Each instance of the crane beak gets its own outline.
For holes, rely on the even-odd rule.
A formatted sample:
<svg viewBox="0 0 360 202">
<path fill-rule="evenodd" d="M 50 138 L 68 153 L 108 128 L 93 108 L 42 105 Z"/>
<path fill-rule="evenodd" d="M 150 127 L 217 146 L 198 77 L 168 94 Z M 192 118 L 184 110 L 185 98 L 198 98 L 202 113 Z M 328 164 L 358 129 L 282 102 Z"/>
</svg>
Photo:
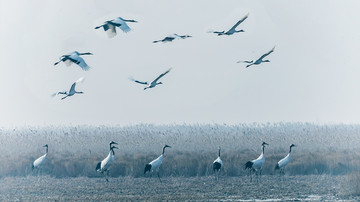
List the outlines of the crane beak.
<svg viewBox="0 0 360 202">
<path fill-rule="evenodd" d="M 118 149 L 120 149 L 114 146 L 111 148 Z"/>
</svg>

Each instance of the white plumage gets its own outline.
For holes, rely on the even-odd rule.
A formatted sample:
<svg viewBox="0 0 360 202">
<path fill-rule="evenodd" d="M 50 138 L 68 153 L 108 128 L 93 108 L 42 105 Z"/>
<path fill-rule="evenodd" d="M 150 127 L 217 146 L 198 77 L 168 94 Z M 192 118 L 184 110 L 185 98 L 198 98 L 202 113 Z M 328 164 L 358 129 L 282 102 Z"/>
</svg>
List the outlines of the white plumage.
<svg viewBox="0 0 360 202">
<path fill-rule="evenodd" d="M 281 170 L 279 171 L 284 173 L 285 166 L 290 162 L 291 158 L 291 151 L 292 147 L 296 147 L 294 146 L 296 145 L 292 144 L 291 143 L 289 153 L 286 155 L 288 156 L 286 156 L 278 162 L 275 168 L 275 170 L 279 169 Z"/>
<path fill-rule="evenodd" d="M 61 62 L 63 62 L 68 66 L 69 66 L 74 63 L 78 65 L 84 70 L 86 71 L 90 69 L 90 68 L 82 57 L 79 56 L 84 55 L 91 55 L 93 54 L 88 52 L 86 53 L 80 53 L 76 51 L 75 51 L 71 53 L 66 55 L 61 56 L 59 61 L 53 64 L 56 65 Z"/>
<path fill-rule="evenodd" d="M 168 145 L 166 145 L 163 147 L 163 151 L 161 155 L 160 156 L 149 163 L 145 165 L 144 174 L 147 172 L 151 172 L 156 171 L 159 179 L 161 183 L 160 175 L 159 174 L 159 170 L 160 166 L 162 163 L 164 155 L 165 149 L 165 148 L 169 147 L 170 148 L 172 147 Z"/>
<path fill-rule="evenodd" d="M 126 33 L 132 30 L 131 29 L 127 24 L 126 22 L 138 22 L 134 20 L 127 20 L 120 17 L 115 18 L 115 19 L 104 22 L 104 24 L 99 26 L 95 27 L 95 29 L 99 29 L 99 28 L 103 27 L 104 31 L 107 33 L 109 38 L 116 36 L 116 27 L 118 27 L 125 33 Z"/>
<path fill-rule="evenodd" d="M 216 174 L 217 171 L 219 176 L 223 163 L 220 156 L 220 146 L 218 152 L 218 157 L 214 160 L 213 165 L 213 170 L 215 175 L 215 179 L 219 178 L 218 177 Z"/>
<path fill-rule="evenodd" d="M 117 144 L 117 143 L 112 141 L 109 145 L 110 145 L 110 149 L 109 153 L 107 157 L 97 164 L 96 169 L 96 171 L 102 173 L 103 175 L 105 171 L 106 172 L 107 176 L 105 176 L 107 181 L 108 181 L 107 177 L 109 174 L 109 170 L 115 159 L 115 154 L 114 149 L 119 149 L 116 147 L 111 145 L 113 144 Z"/>
<path fill-rule="evenodd" d="M 40 167 L 46 160 L 47 159 L 48 151 L 48 146 L 47 144 L 42 147 L 46 147 L 46 153 L 35 160 L 32 165 L 32 169 Z"/>
<path fill-rule="evenodd" d="M 249 169 L 250 171 L 250 176 L 252 171 L 256 172 L 259 171 L 260 171 L 260 175 L 261 174 L 262 166 L 264 165 L 265 161 L 264 151 L 265 145 L 269 145 L 267 143 L 263 142 L 262 145 L 262 152 L 258 158 L 254 160 L 250 161 L 248 161 L 245 165 L 245 169 Z"/>
<path fill-rule="evenodd" d="M 220 156 L 220 148 L 219 146 L 218 155 L 217 159 L 214 160 L 213 165 L 213 169 L 214 173 L 216 171 L 220 171 L 221 167 L 222 167 L 223 163 Z"/>
</svg>

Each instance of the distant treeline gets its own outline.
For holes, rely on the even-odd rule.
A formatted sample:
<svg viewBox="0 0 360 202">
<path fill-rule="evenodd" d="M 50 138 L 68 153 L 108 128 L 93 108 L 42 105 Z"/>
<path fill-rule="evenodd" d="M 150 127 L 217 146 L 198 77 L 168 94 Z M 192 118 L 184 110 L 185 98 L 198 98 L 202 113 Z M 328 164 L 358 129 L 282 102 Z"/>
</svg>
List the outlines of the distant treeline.
<svg viewBox="0 0 360 202">
<path fill-rule="evenodd" d="M 261 143 L 264 141 L 270 144 L 265 149 L 266 162 L 262 173 L 266 175 L 272 175 L 277 161 L 287 155 L 290 144 L 294 143 L 298 146 L 293 148 L 292 159 L 285 171 L 287 175 L 330 174 L 344 174 L 354 171 L 358 171 L 360 167 L 360 125 L 352 125 L 340 124 L 324 125 L 308 123 L 272 123 L 262 124 L 254 123 L 231 125 L 220 124 L 176 125 L 148 125 L 144 124 L 131 126 L 55 126 L 4 128 L 0 128 L 0 176 L 21 176 L 43 174 L 58 177 L 75 177 L 79 176 L 98 177 L 103 176 L 95 171 L 96 164 L 108 155 L 109 149 L 108 143 L 113 140 L 119 143 L 115 156 L 115 162 L 110 171 L 110 176 L 125 176 L 142 177 L 145 164 L 160 155 L 163 145 L 167 144 L 172 146 L 166 152 L 160 172 L 162 176 L 199 176 L 212 175 L 212 163 L 217 156 L 217 148 L 221 145 L 222 151 L 223 169 L 221 175 L 230 176 L 237 176 L 249 174 L 242 168 L 248 160 L 256 159 L 261 154 Z M 49 153 L 47 161 L 40 170 L 33 172 L 31 168 L 31 162 L 44 153 L 43 144 L 49 144 Z"/>
</svg>

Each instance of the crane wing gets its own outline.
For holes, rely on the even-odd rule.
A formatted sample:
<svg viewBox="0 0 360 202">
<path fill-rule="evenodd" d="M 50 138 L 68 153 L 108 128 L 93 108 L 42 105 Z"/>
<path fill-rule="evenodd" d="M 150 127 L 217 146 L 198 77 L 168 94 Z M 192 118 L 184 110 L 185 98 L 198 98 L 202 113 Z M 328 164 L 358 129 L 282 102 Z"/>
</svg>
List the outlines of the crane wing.
<svg viewBox="0 0 360 202">
<path fill-rule="evenodd" d="M 236 27 L 240 24 L 245 20 L 248 18 L 249 13 L 246 15 L 235 24 L 228 32 L 235 31 Z"/>
<path fill-rule="evenodd" d="M 144 82 L 137 80 L 132 77 L 130 77 L 129 80 L 134 81 L 134 82 L 146 85 L 148 85 L 148 82 Z"/>
<path fill-rule="evenodd" d="M 126 22 L 122 22 L 120 26 L 119 27 L 122 31 L 126 33 L 130 31 L 131 31 L 130 27 L 128 26 Z"/>
<path fill-rule="evenodd" d="M 80 77 L 76 82 L 77 83 L 82 83 L 83 82 L 85 78 L 84 77 Z"/>
<path fill-rule="evenodd" d="M 120 17 L 119 17 L 109 22 L 111 23 L 115 26 L 118 26 L 122 31 L 126 33 L 130 31 L 131 30 L 130 28 L 124 20 Z"/>
<path fill-rule="evenodd" d="M 171 69 L 172 68 L 169 69 L 165 72 L 157 77 L 153 82 L 157 82 L 160 78 L 167 74 Z"/>
<path fill-rule="evenodd" d="M 75 91 L 76 83 L 78 82 L 74 82 L 71 87 L 69 93 L 74 92 Z"/>
<path fill-rule="evenodd" d="M 66 96 L 67 92 L 65 91 L 61 92 L 57 92 L 51 95 L 53 97 L 54 97 L 59 94 L 65 94 Z"/>
<path fill-rule="evenodd" d="M 275 45 L 271 50 L 260 57 L 259 60 L 262 60 L 263 59 L 274 51 L 275 47 Z"/>
<path fill-rule="evenodd" d="M 237 61 L 237 63 L 249 63 L 249 64 L 254 62 L 252 61 L 254 60 L 250 61 Z"/>
<path fill-rule="evenodd" d="M 71 60 L 71 62 L 75 63 L 80 66 L 83 70 L 88 71 L 90 68 L 86 63 L 83 58 L 77 55 L 71 55 L 70 57 L 69 55 L 69 60 Z"/>
</svg>

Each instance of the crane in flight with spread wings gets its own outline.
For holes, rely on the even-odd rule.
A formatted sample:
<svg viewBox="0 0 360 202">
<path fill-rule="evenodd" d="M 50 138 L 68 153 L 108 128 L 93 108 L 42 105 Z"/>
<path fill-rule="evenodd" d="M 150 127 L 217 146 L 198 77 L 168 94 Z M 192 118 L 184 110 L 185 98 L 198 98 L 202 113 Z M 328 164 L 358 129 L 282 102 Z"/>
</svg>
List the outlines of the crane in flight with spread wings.
<svg viewBox="0 0 360 202">
<path fill-rule="evenodd" d="M 270 60 L 263 60 L 263 59 L 274 51 L 275 47 L 275 45 L 270 51 L 264 54 L 258 59 L 254 61 L 255 60 L 247 61 L 239 61 L 236 63 L 247 63 L 249 64 L 245 67 L 247 68 L 253 65 L 258 65 L 264 62 L 270 62 Z"/>
<path fill-rule="evenodd" d="M 72 85 L 69 91 L 61 91 L 53 94 L 52 96 L 54 97 L 59 94 L 67 95 L 64 97 L 60 99 L 62 100 L 68 97 L 72 96 L 76 94 L 83 94 L 83 92 L 79 92 L 75 90 L 76 84 L 82 82 L 83 82 L 84 78 L 85 77 L 82 77 L 80 78 L 72 84 Z"/>
<path fill-rule="evenodd" d="M 158 80 L 167 74 L 171 69 L 171 68 L 169 69 L 165 72 L 160 75 L 154 80 L 151 82 L 149 82 L 145 81 L 145 82 L 137 80 L 131 77 L 129 78 L 130 80 L 140 84 L 147 85 L 144 89 L 145 90 L 149 88 L 153 88 L 160 84 L 164 84 L 162 82 L 158 82 Z"/>
<path fill-rule="evenodd" d="M 61 56 L 59 61 L 54 63 L 54 66 L 61 62 L 63 62 L 67 65 L 65 66 L 69 66 L 74 63 L 81 67 L 82 69 L 86 71 L 90 69 L 90 66 L 88 66 L 82 57 L 79 56 L 84 55 L 93 55 L 93 54 L 89 52 L 84 53 L 80 53 L 77 51 L 75 51 L 69 54 Z"/>
<path fill-rule="evenodd" d="M 244 32 L 244 30 L 240 29 L 242 30 L 236 30 L 237 27 L 244 21 L 248 18 L 249 13 L 246 15 L 235 24 L 232 28 L 225 32 L 226 31 L 210 31 L 210 33 L 214 33 L 218 35 L 218 36 L 225 35 L 233 35 L 235 33 Z"/>
<path fill-rule="evenodd" d="M 125 33 L 126 33 L 132 30 L 131 29 L 127 24 L 126 22 L 136 22 L 137 24 L 137 21 L 133 20 L 127 20 L 120 17 L 118 17 L 112 20 L 109 20 L 105 22 L 103 23 L 105 24 L 95 27 L 95 29 L 99 29 L 99 28 L 103 27 L 104 31 L 107 33 L 109 38 L 111 38 L 117 35 L 116 31 L 116 27 L 118 27 Z"/>
</svg>

